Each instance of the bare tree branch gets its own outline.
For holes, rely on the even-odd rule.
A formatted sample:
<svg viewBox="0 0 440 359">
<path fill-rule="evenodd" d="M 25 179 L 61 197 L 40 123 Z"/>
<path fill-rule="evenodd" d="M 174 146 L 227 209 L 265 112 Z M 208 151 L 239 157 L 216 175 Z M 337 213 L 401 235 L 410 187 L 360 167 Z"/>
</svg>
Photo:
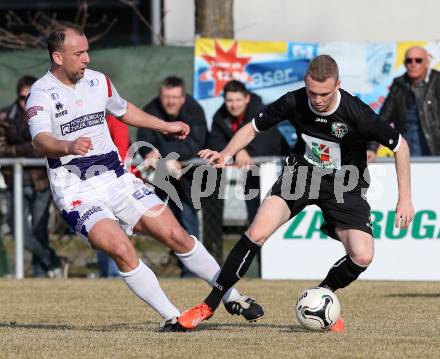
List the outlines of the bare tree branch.
<svg viewBox="0 0 440 359">
<path fill-rule="evenodd" d="M 45 44 L 44 39 L 57 27 L 63 22 L 58 19 L 57 13 L 53 12 L 48 15 L 38 10 L 32 14 L 28 13 L 26 17 L 22 18 L 13 11 L 8 11 L 4 16 L 4 26 L 0 26 L 0 47 L 14 49 L 37 48 L 44 48 Z M 89 42 L 92 43 L 100 39 L 106 35 L 117 22 L 117 18 L 110 18 L 104 13 L 99 21 L 89 22 L 90 8 L 95 2 L 95 0 L 79 0 L 79 4 L 78 9 L 74 17 L 74 21 L 78 26 L 84 30 L 87 28 L 97 30 L 97 34 L 89 38 Z M 118 0 L 122 3 L 130 7 L 143 24 L 144 24 L 152 31 L 151 25 L 145 18 L 134 1 L 128 0 Z M 28 26 L 32 29 L 28 32 L 22 32 L 20 33 L 16 30 L 25 26 Z M 162 41 L 164 40 L 160 34 L 155 34 Z"/>
<path fill-rule="evenodd" d="M 117 21 L 117 19 L 113 19 L 111 23 L 109 24 L 105 30 L 94 36 L 89 38 L 89 43 L 92 43 L 100 39 L 107 34 Z"/>
<path fill-rule="evenodd" d="M 154 30 L 152 26 L 149 21 L 147 21 L 137 7 L 134 1 L 132 0 L 120 0 L 120 2 L 121 2 L 132 8 L 135 13 L 143 24 L 148 28 L 153 35 L 154 36 L 156 36 L 160 43 L 163 44 L 164 40 L 163 36 L 159 33 L 159 34 L 154 33 Z"/>
</svg>

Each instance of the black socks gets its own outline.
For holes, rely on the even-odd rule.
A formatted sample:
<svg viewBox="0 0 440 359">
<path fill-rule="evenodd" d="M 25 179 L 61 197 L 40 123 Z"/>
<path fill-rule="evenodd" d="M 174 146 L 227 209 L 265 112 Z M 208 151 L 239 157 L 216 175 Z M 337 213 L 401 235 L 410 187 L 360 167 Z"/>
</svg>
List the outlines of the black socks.
<svg viewBox="0 0 440 359">
<path fill-rule="evenodd" d="M 360 266 L 352 261 L 350 257 L 346 255 L 335 263 L 328 273 L 326 278 L 318 285 L 321 287 L 326 287 L 333 291 L 347 286 L 359 277 L 359 275 L 367 269 L 367 266 Z"/>
<path fill-rule="evenodd" d="M 215 310 L 219 305 L 225 293 L 237 282 L 238 282 L 247 271 L 255 255 L 262 248 L 251 240 L 244 233 L 235 245 L 227 257 L 211 292 L 204 301 L 211 309 Z"/>
</svg>

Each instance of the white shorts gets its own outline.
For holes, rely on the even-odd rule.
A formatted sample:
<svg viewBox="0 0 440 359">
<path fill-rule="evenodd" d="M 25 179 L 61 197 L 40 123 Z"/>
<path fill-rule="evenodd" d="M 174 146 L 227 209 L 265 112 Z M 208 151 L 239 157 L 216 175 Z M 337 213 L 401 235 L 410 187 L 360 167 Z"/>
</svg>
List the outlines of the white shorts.
<svg viewBox="0 0 440 359">
<path fill-rule="evenodd" d="M 156 195 L 151 187 L 146 185 L 139 179 L 130 173 L 126 173 L 103 187 L 92 191 L 78 193 L 69 204 L 60 209 L 63 217 L 68 223 L 71 228 L 85 239 L 88 239 L 88 234 L 94 225 L 101 219 L 112 219 L 118 221 L 120 225 L 128 235 L 132 234 L 133 228 L 140 219 L 142 215 L 153 216 L 160 214 L 160 210 L 156 213 L 150 210 L 157 205 L 164 204 Z"/>
</svg>

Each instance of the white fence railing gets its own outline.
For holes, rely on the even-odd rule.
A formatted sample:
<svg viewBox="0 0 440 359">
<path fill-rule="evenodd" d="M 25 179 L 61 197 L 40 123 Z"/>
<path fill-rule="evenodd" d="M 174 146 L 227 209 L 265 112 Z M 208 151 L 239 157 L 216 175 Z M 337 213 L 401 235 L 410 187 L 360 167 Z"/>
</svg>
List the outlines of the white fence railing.
<svg viewBox="0 0 440 359">
<path fill-rule="evenodd" d="M 14 194 L 13 198 L 14 204 L 14 227 L 15 249 L 15 276 L 18 280 L 24 278 L 24 259 L 23 214 L 23 166 L 45 166 L 45 160 L 40 158 L 36 159 L 30 158 L 2 158 L 0 161 L 0 166 L 13 166 L 14 172 Z"/>
<path fill-rule="evenodd" d="M 46 161 L 41 158 L 0 158 L 0 166 L 13 166 L 14 176 L 14 193 L 13 197 L 14 205 L 14 227 L 15 249 L 15 276 L 18 280 L 24 278 L 24 255 L 23 206 L 23 167 L 36 166 L 46 166 Z M 413 163 L 421 163 L 440 162 L 440 157 L 415 157 L 411 159 Z M 280 157 L 260 157 L 255 159 L 256 164 L 267 162 L 280 160 Z M 185 162 L 184 165 L 190 164 L 199 165 L 206 163 L 206 162 L 198 158 L 196 158 Z M 379 158 L 376 162 L 387 162 L 394 161 L 392 158 Z M 133 164 L 138 165 L 143 161 L 134 159 Z M 417 189 L 413 188 L 413 192 Z"/>
</svg>

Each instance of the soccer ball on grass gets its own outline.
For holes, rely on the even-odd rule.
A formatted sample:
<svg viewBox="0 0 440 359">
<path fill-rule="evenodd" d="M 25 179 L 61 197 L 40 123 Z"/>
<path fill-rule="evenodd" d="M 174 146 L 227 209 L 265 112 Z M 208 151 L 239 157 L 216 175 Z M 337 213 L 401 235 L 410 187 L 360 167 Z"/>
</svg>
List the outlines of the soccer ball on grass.
<svg viewBox="0 0 440 359">
<path fill-rule="evenodd" d="M 296 304 L 296 316 L 299 323 L 306 329 L 317 331 L 325 331 L 330 329 L 340 317 L 340 302 L 334 293 L 328 289 L 321 287 L 315 287 L 313 288 L 307 289 L 300 294 Z"/>
</svg>

